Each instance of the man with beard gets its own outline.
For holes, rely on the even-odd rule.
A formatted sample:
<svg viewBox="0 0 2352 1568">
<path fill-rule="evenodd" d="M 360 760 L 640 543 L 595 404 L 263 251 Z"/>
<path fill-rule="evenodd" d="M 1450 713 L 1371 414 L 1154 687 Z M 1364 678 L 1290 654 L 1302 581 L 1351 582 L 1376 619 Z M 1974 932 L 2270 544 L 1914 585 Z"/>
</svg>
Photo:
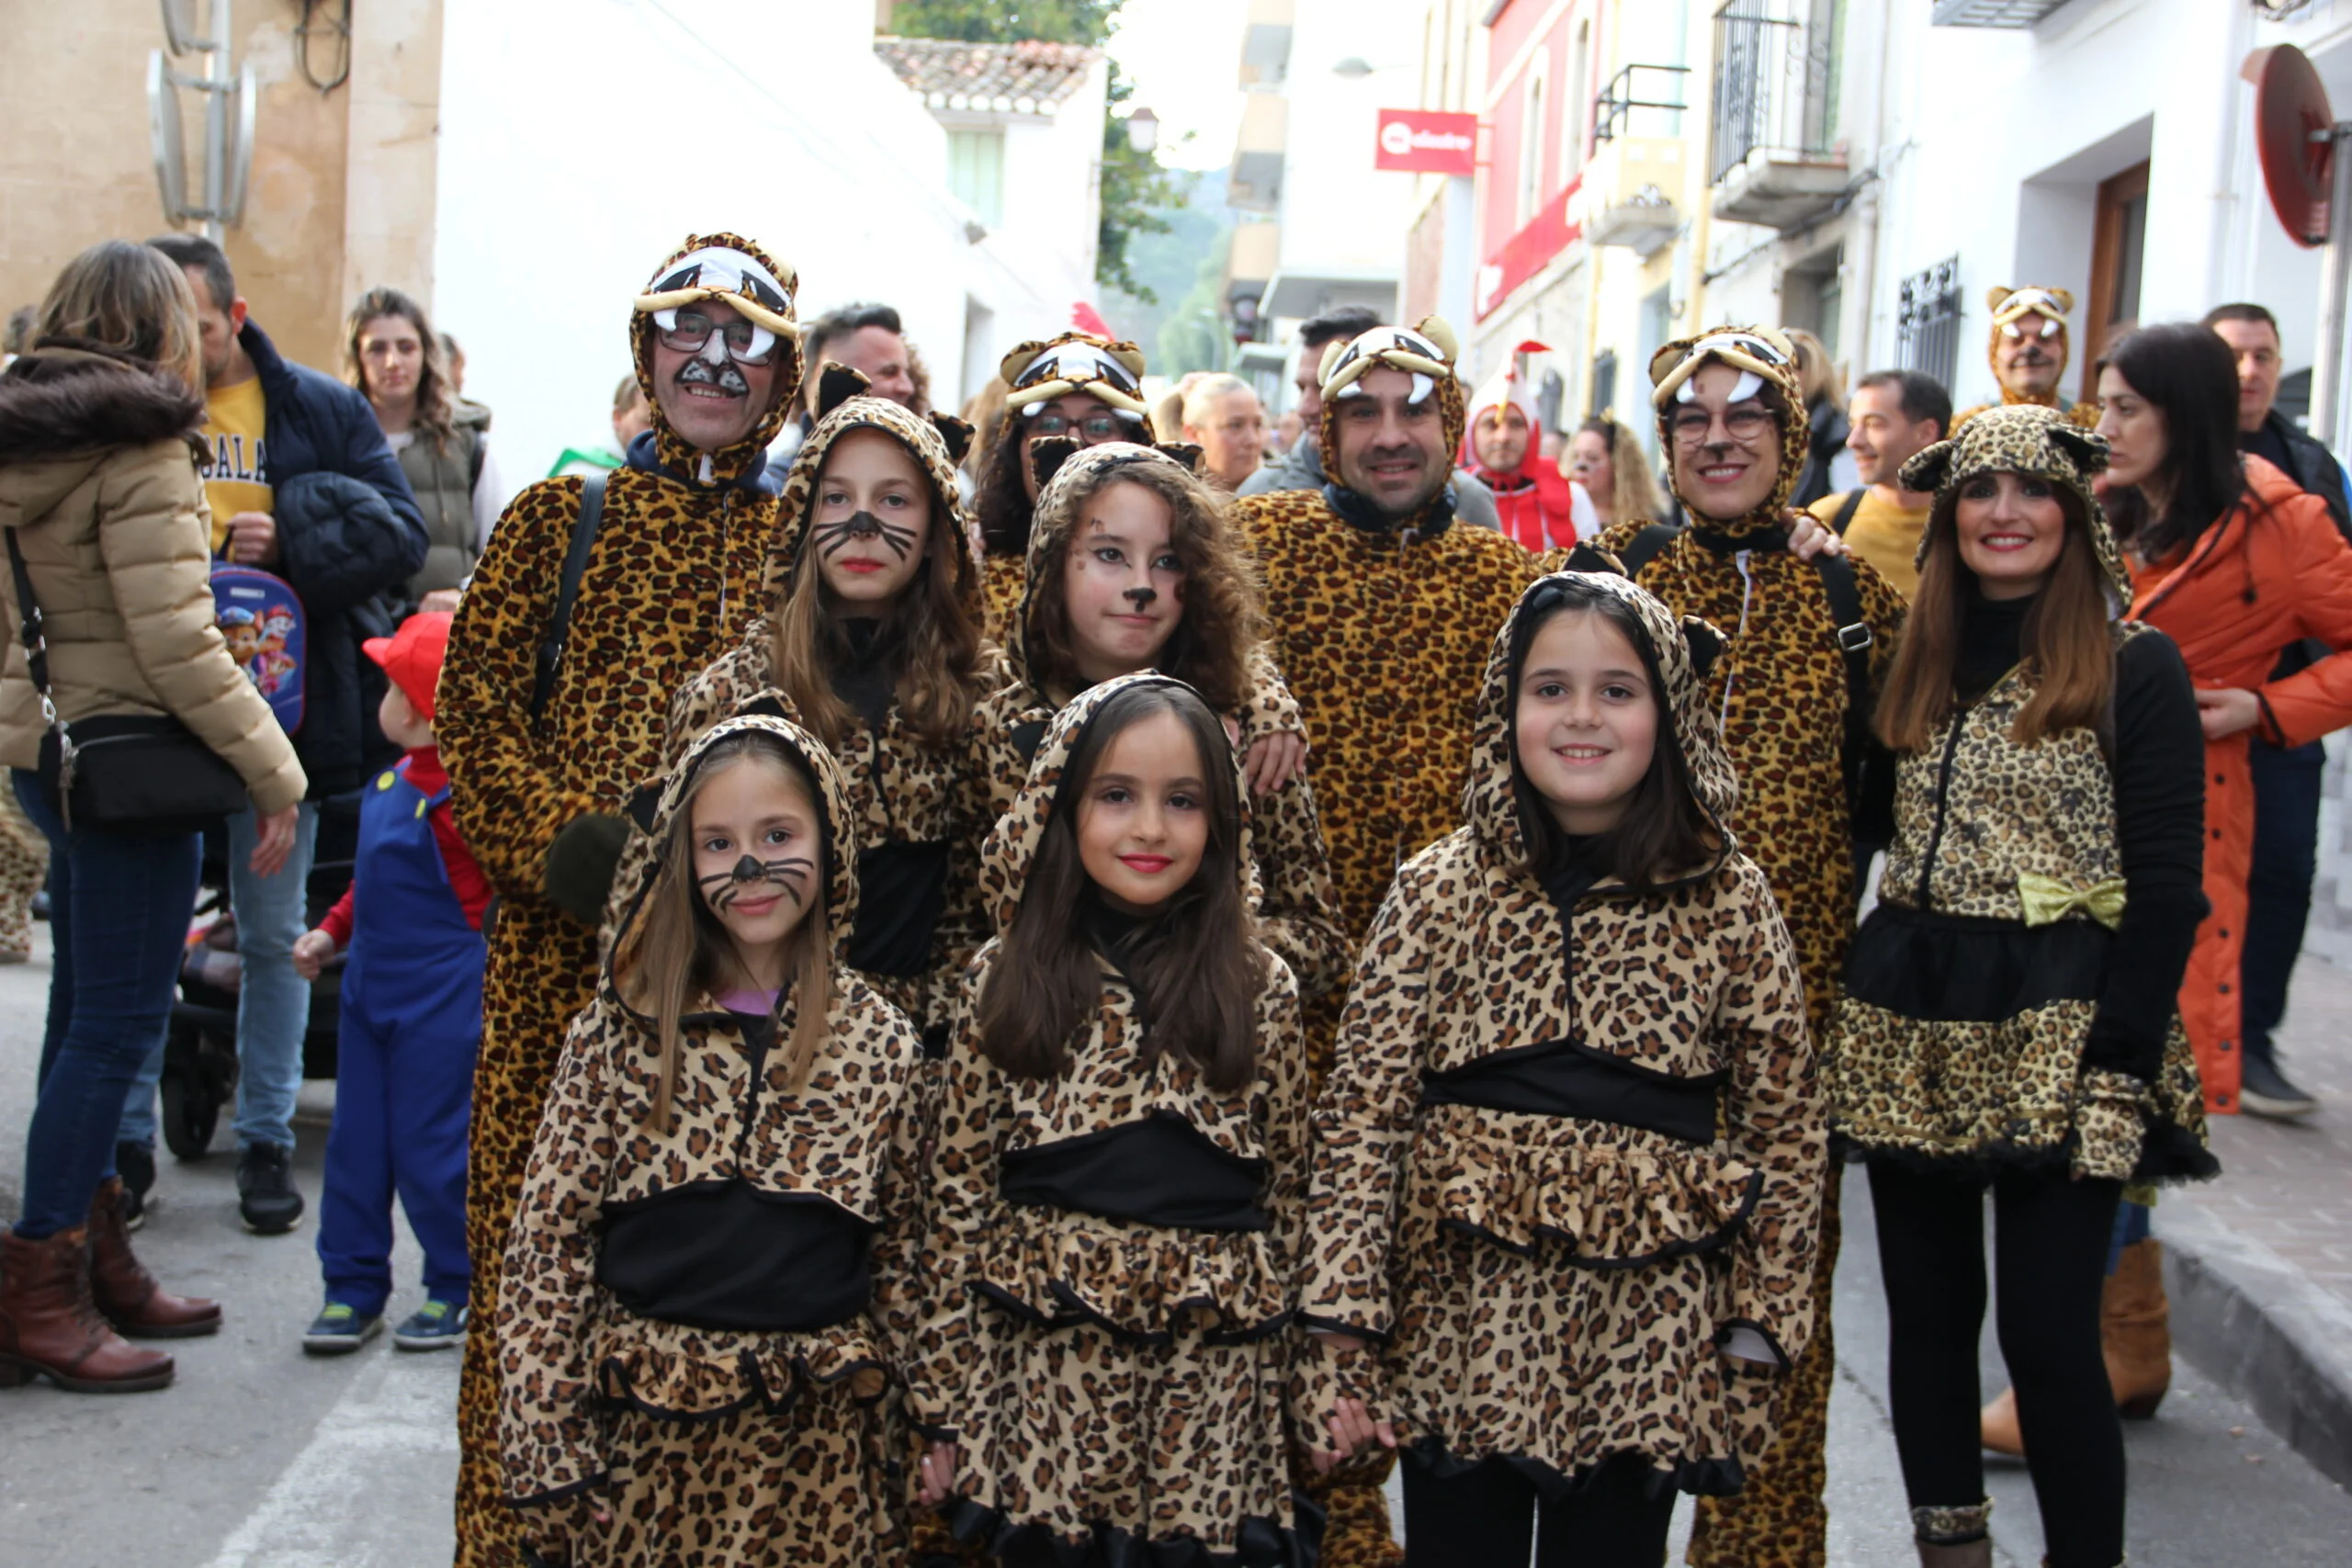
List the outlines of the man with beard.
<svg viewBox="0 0 2352 1568">
<path fill-rule="evenodd" d="M 2071 357 L 2065 316 L 2072 309 L 2073 296 L 2067 289 L 2030 285 L 2014 288 L 1996 287 L 1987 294 L 1992 318 L 1988 356 L 2001 392 L 2001 405 L 2033 404 L 2063 410 L 2072 422 L 2087 429 L 2096 426 L 2100 410 L 2093 400 L 2068 404 L 2057 388 Z M 1955 434 L 1971 417 L 1992 404 L 1980 404 L 1961 412 L 1953 421 L 1951 434 Z"/>
<path fill-rule="evenodd" d="M 475 1274 L 459 1409 L 461 1456 L 456 1514 L 458 1568 L 503 1568 L 522 1559 L 499 1476 L 496 1302 L 501 1258 L 551 1076 L 571 1019 L 589 1001 L 596 979 L 598 923 L 628 829 L 621 809 L 629 793 L 659 771 L 666 705 L 673 690 L 729 647 L 756 610 L 778 502 L 763 481 L 763 456 L 801 382 L 795 274 L 749 240 L 722 233 L 689 237 L 633 302 L 632 356 L 652 407 L 651 436 L 608 475 L 548 479 L 526 489 L 508 506 L 457 614 L 439 689 L 437 739 L 454 789 L 458 828 L 498 894 L 483 991 L 484 1027 L 474 1086 L 468 1222 Z"/>
<path fill-rule="evenodd" d="M 1264 612 L 1277 662 L 1297 699 L 1314 748 L 1314 774 L 1342 928 L 1361 944 L 1398 864 L 1456 828 L 1476 703 L 1492 643 L 1527 586 L 1548 564 L 1495 531 L 1457 522 L 1451 457 L 1462 446 L 1466 423 L 1465 390 L 1454 373 L 1455 341 L 1443 321 L 1429 317 L 1415 331 L 1380 325 L 1327 349 L 1319 374 L 1319 443 L 1335 476 L 1318 489 L 1243 497 L 1231 511 L 1264 576 Z M 1367 1568 L 1393 1558 L 1381 1475 L 1358 1471 L 1342 1485 L 1311 1483 L 1309 1491 L 1328 1494 L 1329 1517 L 1319 1560 L 1327 1568 Z M 1318 1084 L 1329 1066 L 1345 987 L 1306 1006 L 1309 1075 Z"/>
</svg>

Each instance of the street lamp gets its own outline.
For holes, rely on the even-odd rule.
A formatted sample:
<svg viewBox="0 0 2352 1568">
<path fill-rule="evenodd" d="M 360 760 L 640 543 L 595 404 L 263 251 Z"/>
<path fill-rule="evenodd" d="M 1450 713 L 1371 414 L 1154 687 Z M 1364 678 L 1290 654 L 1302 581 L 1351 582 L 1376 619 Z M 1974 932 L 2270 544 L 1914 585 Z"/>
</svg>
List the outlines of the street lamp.
<svg viewBox="0 0 2352 1568">
<path fill-rule="evenodd" d="M 1156 149 L 1159 132 L 1159 118 L 1148 107 L 1140 107 L 1129 115 L 1125 121 L 1127 142 L 1131 150 L 1139 155 L 1149 156 Z"/>
</svg>

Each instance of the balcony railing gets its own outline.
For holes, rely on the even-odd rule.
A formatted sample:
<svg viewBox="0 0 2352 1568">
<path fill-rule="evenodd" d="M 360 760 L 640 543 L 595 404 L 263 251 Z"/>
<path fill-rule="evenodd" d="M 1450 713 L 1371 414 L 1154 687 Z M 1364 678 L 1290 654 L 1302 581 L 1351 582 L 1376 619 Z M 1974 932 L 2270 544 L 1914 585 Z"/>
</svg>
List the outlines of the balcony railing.
<svg viewBox="0 0 2352 1568">
<path fill-rule="evenodd" d="M 1640 133 L 1633 119 L 1635 110 L 1651 111 L 1645 122 L 1656 135 L 1674 135 L 1679 130 L 1679 121 L 1667 117 L 1679 115 L 1687 107 L 1683 100 L 1689 67 L 1631 62 L 1615 73 L 1593 102 L 1593 136 L 1598 144 L 1621 135 Z"/>
<path fill-rule="evenodd" d="M 1758 151 L 1799 162 L 1829 158 L 1830 64 L 1828 43 L 1801 21 L 1774 13 L 1787 8 L 1787 0 L 1734 0 L 1716 13 L 1717 41 L 1711 181 L 1718 183 Z"/>
</svg>

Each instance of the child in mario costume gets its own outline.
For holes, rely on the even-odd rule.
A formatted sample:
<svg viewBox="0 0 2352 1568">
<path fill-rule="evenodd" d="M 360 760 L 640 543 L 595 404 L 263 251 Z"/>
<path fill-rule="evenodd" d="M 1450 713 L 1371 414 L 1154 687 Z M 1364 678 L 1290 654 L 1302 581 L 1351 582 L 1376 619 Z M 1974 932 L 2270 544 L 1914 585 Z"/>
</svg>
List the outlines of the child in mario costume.
<svg viewBox="0 0 2352 1568">
<path fill-rule="evenodd" d="M 304 1337 L 305 1350 L 324 1355 L 355 1350 L 379 1333 L 390 1288 L 391 1208 L 396 1194 L 424 1252 L 425 1303 L 394 1331 L 401 1348 L 432 1350 L 463 1342 L 472 1278 L 466 1233 L 468 1135 L 476 1054 L 482 1030 L 483 919 L 490 885 L 458 834 L 432 727 L 435 692 L 453 616 L 436 611 L 412 615 L 390 638 L 368 638 L 362 649 L 390 677 L 379 716 L 385 735 L 407 750 L 403 761 L 376 778 L 364 793 L 353 884 L 317 928 L 300 938 L 292 953 L 298 973 L 313 979 L 334 952 L 349 953 L 342 981 L 336 1105 L 327 1149 L 318 1243 L 326 1303 Z"/>
</svg>

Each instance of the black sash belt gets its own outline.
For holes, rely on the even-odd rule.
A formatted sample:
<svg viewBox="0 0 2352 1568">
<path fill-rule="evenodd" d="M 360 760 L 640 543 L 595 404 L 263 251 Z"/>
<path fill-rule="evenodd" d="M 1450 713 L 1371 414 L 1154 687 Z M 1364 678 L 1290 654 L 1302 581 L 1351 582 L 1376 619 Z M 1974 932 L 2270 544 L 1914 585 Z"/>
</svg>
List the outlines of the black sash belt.
<svg viewBox="0 0 2352 1568">
<path fill-rule="evenodd" d="M 1266 1176 L 1266 1162 L 1235 1156 L 1179 1117 L 1158 1112 L 1142 1120 L 1077 1138 L 1005 1153 L 1000 1162 L 1000 1192 L 1008 1203 L 1067 1210 L 1170 1228 L 1225 1231 L 1265 1231 L 1271 1224 L 1260 1201 Z"/>
<path fill-rule="evenodd" d="M 1649 1071 L 1568 1039 L 1493 1053 L 1457 1069 L 1423 1074 L 1422 1105 L 1456 1104 L 1529 1114 L 1577 1118 L 1637 1128 L 1693 1144 L 1712 1144 L 1716 1137 L 1718 1089 L 1724 1074 L 1686 1078 Z"/>
</svg>

